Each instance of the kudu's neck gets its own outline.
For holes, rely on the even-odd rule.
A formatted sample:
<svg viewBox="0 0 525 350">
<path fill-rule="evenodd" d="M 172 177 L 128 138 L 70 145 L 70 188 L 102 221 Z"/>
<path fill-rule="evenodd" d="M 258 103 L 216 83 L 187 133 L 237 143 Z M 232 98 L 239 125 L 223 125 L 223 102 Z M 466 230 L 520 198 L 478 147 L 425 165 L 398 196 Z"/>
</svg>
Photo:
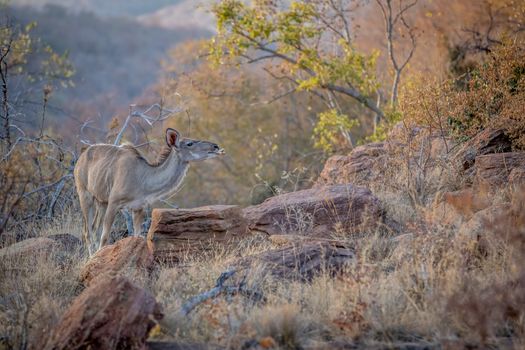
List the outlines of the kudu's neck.
<svg viewBox="0 0 525 350">
<path fill-rule="evenodd" d="M 189 162 L 182 160 L 178 152 L 173 149 L 172 148 L 167 157 L 156 166 L 147 166 L 144 178 L 145 189 L 149 195 L 155 195 L 159 197 L 164 197 L 174 192 L 179 186 L 185 176 L 189 166 Z"/>
</svg>

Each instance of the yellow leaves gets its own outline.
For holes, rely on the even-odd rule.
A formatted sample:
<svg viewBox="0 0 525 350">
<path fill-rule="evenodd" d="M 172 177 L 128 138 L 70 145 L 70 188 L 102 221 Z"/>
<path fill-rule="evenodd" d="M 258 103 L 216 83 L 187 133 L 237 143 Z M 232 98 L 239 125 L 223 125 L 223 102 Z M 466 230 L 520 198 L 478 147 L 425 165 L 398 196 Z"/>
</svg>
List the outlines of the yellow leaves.
<svg viewBox="0 0 525 350">
<path fill-rule="evenodd" d="M 337 149 L 339 149 L 351 146 L 348 143 L 347 133 L 354 127 L 358 125 L 358 121 L 349 119 L 350 118 L 334 109 L 332 109 L 321 113 L 318 116 L 319 119 L 313 131 L 314 133 L 315 147 L 321 149 L 326 152 L 330 153 Z"/>
<path fill-rule="evenodd" d="M 303 90 L 308 91 L 320 86 L 320 80 L 318 76 L 317 76 L 304 80 L 301 81 L 297 89 L 299 90 Z"/>
</svg>

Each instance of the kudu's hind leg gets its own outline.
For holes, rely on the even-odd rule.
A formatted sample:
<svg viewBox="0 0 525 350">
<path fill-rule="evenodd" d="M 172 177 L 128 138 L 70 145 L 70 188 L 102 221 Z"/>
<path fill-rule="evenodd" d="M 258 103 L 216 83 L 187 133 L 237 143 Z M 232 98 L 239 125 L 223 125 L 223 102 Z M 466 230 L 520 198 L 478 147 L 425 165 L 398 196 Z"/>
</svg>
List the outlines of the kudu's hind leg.
<svg viewBox="0 0 525 350">
<path fill-rule="evenodd" d="M 79 198 L 81 210 L 83 217 L 83 237 L 84 243 L 88 250 L 89 255 L 91 256 L 93 252 L 92 252 L 90 236 L 91 236 L 94 212 L 94 199 L 92 195 L 86 191 L 79 191 Z"/>
<path fill-rule="evenodd" d="M 120 209 L 118 206 L 113 203 L 109 202 L 111 203 L 108 203 L 103 222 L 102 236 L 101 234 L 99 249 L 100 249 L 106 244 L 109 237 L 114 220 L 117 213 Z"/>
<path fill-rule="evenodd" d="M 98 203 L 94 222 L 93 223 L 93 228 L 92 230 L 94 238 L 95 245 L 96 245 L 100 242 L 102 230 L 103 228 L 103 223 L 105 216 L 107 208 L 107 203 Z"/>
<path fill-rule="evenodd" d="M 142 227 L 144 220 L 145 215 L 145 211 L 143 209 L 139 209 L 137 210 L 133 210 L 132 215 L 133 213 L 133 236 L 141 236 L 142 232 Z"/>
</svg>

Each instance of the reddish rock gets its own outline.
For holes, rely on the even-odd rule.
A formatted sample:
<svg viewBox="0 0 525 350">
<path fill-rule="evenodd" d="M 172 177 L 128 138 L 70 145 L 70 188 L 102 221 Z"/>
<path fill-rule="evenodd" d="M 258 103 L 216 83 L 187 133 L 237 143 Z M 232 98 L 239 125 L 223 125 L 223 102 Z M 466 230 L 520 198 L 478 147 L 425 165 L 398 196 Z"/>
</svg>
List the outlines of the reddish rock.
<svg viewBox="0 0 525 350">
<path fill-rule="evenodd" d="M 40 344 L 33 344 L 32 349 L 51 349 L 55 350 L 64 349 L 145 349 L 145 342 L 149 331 L 155 325 L 155 321 L 162 318 L 161 308 L 150 293 L 138 287 L 122 276 L 104 279 L 98 279 L 78 296 L 64 314 L 52 332 L 44 347 Z"/>
<path fill-rule="evenodd" d="M 441 193 L 437 195 L 438 200 L 430 207 L 425 216 L 427 221 L 435 224 L 457 228 L 470 219 L 475 213 L 488 207 L 492 204 L 492 199 L 487 191 L 481 188 L 469 188 L 457 191 Z"/>
<path fill-rule="evenodd" d="M 247 221 L 243 218 L 241 209 L 237 206 L 216 205 L 191 209 L 154 209 L 152 215 L 152 222 L 148 234 L 148 245 L 157 260 L 168 262 L 179 261 L 186 255 L 212 249 L 218 244 L 227 245 L 234 243 L 247 234 Z"/>
<path fill-rule="evenodd" d="M 519 177 L 519 173 L 525 168 L 525 152 L 509 152 L 505 153 L 501 153 L 485 155 L 476 157 L 475 161 L 476 177 L 476 182 L 480 184 L 485 184 L 491 186 L 497 186 L 509 184 L 509 177 L 514 169 L 518 169 L 513 176 L 515 177 Z"/>
<path fill-rule="evenodd" d="M 248 207 L 243 210 L 244 216 L 249 220 L 249 230 L 263 232 L 270 235 L 279 234 L 297 234 L 319 236 L 328 236 L 338 230 L 346 233 L 359 230 L 374 230 L 382 221 L 383 212 L 378 199 L 366 188 L 348 184 L 342 185 L 323 186 L 289 193 L 269 198 L 259 205 Z"/>
<path fill-rule="evenodd" d="M 476 240 L 481 240 L 485 234 L 485 233 L 494 231 L 494 228 L 498 221 L 504 219 L 506 215 L 510 212 L 511 206 L 508 204 L 497 204 L 489 207 L 478 212 L 468 221 L 461 226 L 458 231 L 458 235 L 461 236 Z"/>
<path fill-rule="evenodd" d="M 355 263 L 356 259 L 354 250 L 343 245 L 324 241 L 312 241 L 291 244 L 279 249 L 269 250 L 259 254 L 242 258 L 232 262 L 230 265 L 243 272 L 237 275 L 247 275 L 252 277 L 256 274 L 262 277 L 270 275 L 275 278 L 286 279 L 309 280 L 322 273 L 336 274 L 341 271 L 350 264 Z"/>
<path fill-rule="evenodd" d="M 153 255 L 149 249 L 144 238 L 140 237 L 129 237 L 118 241 L 114 244 L 105 246 L 94 255 L 89 260 L 83 268 L 81 272 L 81 279 L 85 285 L 89 285 L 95 280 L 102 278 L 106 279 L 116 275 L 140 273 L 148 270 L 152 268 L 154 262 Z"/>
<path fill-rule="evenodd" d="M 323 185 L 346 184 L 350 183 L 355 184 L 360 184 L 370 180 L 373 168 L 381 157 L 386 154 L 385 143 L 369 143 L 355 148 L 350 154 L 345 156 L 341 155 L 332 156 L 327 160 L 323 169 L 317 181 L 317 185 Z"/>
</svg>

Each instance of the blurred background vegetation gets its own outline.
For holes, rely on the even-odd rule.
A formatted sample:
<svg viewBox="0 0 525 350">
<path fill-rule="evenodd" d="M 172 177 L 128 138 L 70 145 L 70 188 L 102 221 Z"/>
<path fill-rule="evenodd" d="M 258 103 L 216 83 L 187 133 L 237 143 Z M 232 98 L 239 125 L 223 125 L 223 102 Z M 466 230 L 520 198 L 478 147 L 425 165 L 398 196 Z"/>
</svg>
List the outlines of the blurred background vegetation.
<svg viewBox="0 0 525 350">
<path fill-rule="evenodd" d="M 169 202 L 181 207 L 228 203 L 244 204 L 257 203 L 278 192 L 310 187 L 329 155 L 346 153 L 358 144 L 384 139 L 392 126 L 401 120 L 428 123 L 440 118 L 459 137 L 468 137 L 481 127 L 491 122 L 491 115 L 503 113 L 515 147 L 523 149 L 523 104 L 514 92 L 523 88 L 523 36 L 525 32 L 525 2 L 517 0 L 468 0 L 457 2 L 442 0 L 367 0 L 255 1 L 124 0 L 113 1 L 19 0 L 0 4 L 0 36 L 4 84 L 2 88 L 2 228 L 31 219 L 50 217 L 58 206 L 74 205 L 71 170 L 77 156 L 88 143 L 113 142 L 131 109 L 143 109 L 157 102 L 163 108 L 182 108 L 183 112 L 151 127 L 138 117 L 124 135 L 125 142 L 145 145 L 142 149 L 153 156 L 162 147 L 164 128 L 175 127 L 187 136 L 215 141 L 225 148 L 228 157 L 195 165 L 180 192 Z M 501 92 L 497 76 L 504 76 L 511 90 Z M 444 113 L 432 113 L 432 121 L 424 115 L 426 104 Z M 480 107 L 466 114 L 469 103 Z M 508 63 L 495 67 L 498 56 Z"/>
</svg>

